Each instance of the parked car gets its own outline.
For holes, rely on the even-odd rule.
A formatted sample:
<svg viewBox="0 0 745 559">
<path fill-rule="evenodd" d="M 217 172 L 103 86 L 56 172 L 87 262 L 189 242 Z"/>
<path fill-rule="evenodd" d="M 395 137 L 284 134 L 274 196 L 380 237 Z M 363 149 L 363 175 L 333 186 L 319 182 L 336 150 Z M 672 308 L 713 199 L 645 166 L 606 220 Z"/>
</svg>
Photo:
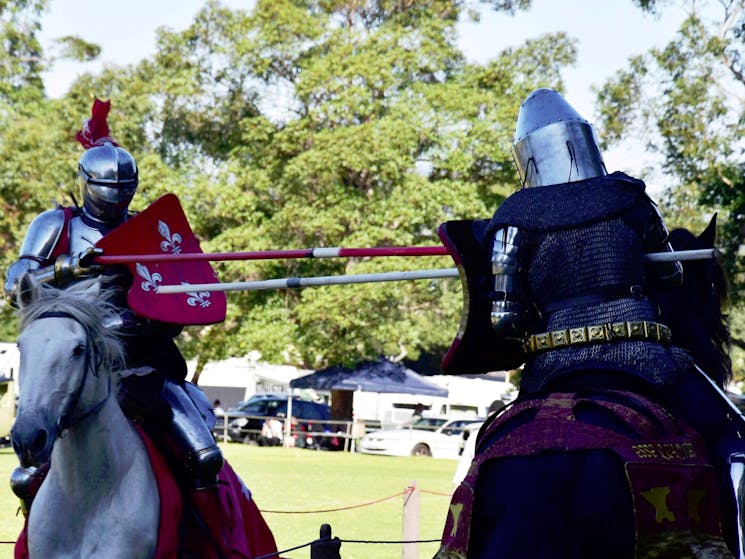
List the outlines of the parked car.
<svg viewBox="0 0 745 559">
<path fill-rule="evenodd" d="M 458 459 L 463 449 L 464 441 L 463 432 L 471 424 L 484 422 L 484 418 L 477 417 L 459 418 L 435 417 L 424 417 L 419 419 L 406 428 L 388 429 L 383 429 L 370 432 L 361 439 L 357 449 L 362 453 L 399 456 L 429 456 L 437 458 L 445 458 Z"/>
<path fill-rule="evenodd" d="M 231 418 L 228 424 L 228 439 L 233 442 L 253 443 L 259 439 L 265 417 L 287 417 L 288 398 L 277 395 L 268 397 L 252 398 L 235 408 L 228 411 L 227 415 Z M 330 416 L 330 407 L 325 404 L 304 400 L 298 396 L 292 396 L 292 416 L 297 419 L 297 429 L 304 431 L 317 430 L 319 425 L 323 424 L 305 422 L 302 420 L 328 420 Z"/>
</svg>

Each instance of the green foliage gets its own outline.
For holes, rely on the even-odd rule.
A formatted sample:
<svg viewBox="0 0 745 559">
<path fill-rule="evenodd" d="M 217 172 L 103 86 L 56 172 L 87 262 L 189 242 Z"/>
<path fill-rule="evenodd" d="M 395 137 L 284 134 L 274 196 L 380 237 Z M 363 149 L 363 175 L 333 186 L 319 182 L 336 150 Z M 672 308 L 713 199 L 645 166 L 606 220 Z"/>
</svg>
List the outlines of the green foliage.
<svg viewBox="0 0 745 559">
<path fill-rule="evenodd" d="M 455 45 L 455 24 L 463 6 L 458 2 L 437 1 L 428 3 L 260 2 L 251 13 L 227 10 L 210 3 L 184 33 L 160 32 L 158 55 L 138 67 L 164 104 L 150 118 L 155 148 L 164 161 L 188 178 L 173 189 L 183 198 L 194 227 L 210 250 L 251 250 L 316 246 L 376 246 L 438 243 L 434 228 L 445 219 L 486 216 L 516 185 L 509 144 L 519 102 L 538 85 L 561 87 L 560 68 L 575 59 L 574 44 L 563 35 L 543 37 L 504 53 L 485 66 L 468 65 Z M 265 358 L 316 367 L 385 355 L 417 358 L 421 352 L 443 352 L 456 332 L 460 303 L 459 286 L 451 282 L 323 288 L 296 292 L 249 293 L 233 296 L 227 335 L 194 336 L 195 351 L 228 353 L 259 349 Z M 448 258 L 434 261 L 296 261 L 225 265 L 219 271 L 223 280 L 357 273 L 395 269 L 452 266 Z M 209 168 L 209 182 L 198 175 Z"/>
<path fill-rule="evenodd" d="M 598 93 L 601 118 L 600 127 L 605 142 L 611 144 L 626 136 L 643 138 L 648 150 L 659 154 L 665 172 L 669 178 L 663 212 L 667 217 L 669 227 L 685 226 L 695 231 L 702 230 L 713 212 L 719 213 L 719 244 L 726 251 L 723 260 L 729 272 L 732 296 L 737 304 L 745 295 L 745 172 L 742 157 L 745 146 L 742 140 L 745 124 L 745 35 L 745 1 L 728 0 L 723 2 L 696 2 L 673 39 L 666 45 L 630 59 L 628 66 L 606 82 Z M 634 0 L 641 9 L 655 13 L 665 9 L 666 2 Z M 734 318 L 741 308 L 738 303 L 732 312 Z"/>
<path fill-rule="evenodd" d="M 47 0 L 16 0 L 0 2 L 0 75 L 0 114 L 5 112 L 2 106 L 6 103 L 25 103 L 39 100 L 43 92 L 43 83 L 40 75 L 43 70 L 41 54 L 42 49 L 36 35 L 40 28 L 40 18 L 47 5 Z"/>
<path fill-rule="evenodd" d="M 253 11 L 231 10 L 210 1 L 182 33 L 159 29 L 156 55 L 130 67 L 107 67 L 98 75 L 82 75 L 62 100 L 21 104 L 16 110 L 25 114 L 2 133 L 0 171 L 9 180 L 0 187 L 9 209 L 0 218 L 6 267 L 14 257 L 26 223 L 58 194 L 74 188 L 75 163 L 81 150 L 71 139 L 89 113 L 93 96 L 113 100 L 109 121 L 113 135 L 138 160 L 141 181 L 132 207 L 141 209 L 167 191 L 177 194 L 205 251 L 226 251 L 333 246 L 439 245 L 435 228 L 448 219 L 488 217 L 517 184 L 509 144 L 520 101 L 537 86 L 562 88 L 561 69 L 576 59 L 575 43 L 562 33 L 540 37 L 501 53 L 484 65 L 468 64 L 456 44 L 456 23 L 476 4 L 457 0 L 355 2 L 346 0 L 258 1 Z M 417 358 L 423 353 L 443 353 L 457 331 L 462 298 L 458 281 L 448 280 L 228 294 L 229 312 L 225 324 L 186 330 L 180 342 L 185 353 L 209 360 L 259 350 L 265 359 L 311 367 L 351 363 L 380 356 Z M 449 257 L 425 259 L 379 259 L 264 261 L 219 264 L 216 269 L 222 281 L 452 267 Z M 484 2 L 507 15 L 530 4 L 522 0 Z M 69 40 L 93 56 L 96 50 Z"/>
<path fill-rule="evenodd" d="M 98 57 L 101 51 L 101 47 L 95 44 L 87 42 L 76 36 L 64 36 L 55 41 L 62 49 L 62 57 L 76 60 L 84 62 L 90 61 Z"/>
</svg>

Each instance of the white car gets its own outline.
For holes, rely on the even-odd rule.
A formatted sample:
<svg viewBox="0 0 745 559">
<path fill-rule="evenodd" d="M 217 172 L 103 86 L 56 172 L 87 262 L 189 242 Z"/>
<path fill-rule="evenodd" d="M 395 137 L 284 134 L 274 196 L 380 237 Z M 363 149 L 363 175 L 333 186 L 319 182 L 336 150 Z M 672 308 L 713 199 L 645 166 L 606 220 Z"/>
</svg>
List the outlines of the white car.
<svg viewBox="0 0 745 559">
<path fill-rule="evenodd" d="M 436 458 L 458 459 L 463 449 L 464 443 L 463 433 L 467 426 L 476 423 L 481 423 L 485 419 L 474 417 L 451 419 L 440 417 L 425 417 L 417 420 L 409 426 L 395 429 L 377 430 L 367 434 L 361 439 L 357 449 L 363 453 L 398 456 L 430 456 Z"/>
</svg>

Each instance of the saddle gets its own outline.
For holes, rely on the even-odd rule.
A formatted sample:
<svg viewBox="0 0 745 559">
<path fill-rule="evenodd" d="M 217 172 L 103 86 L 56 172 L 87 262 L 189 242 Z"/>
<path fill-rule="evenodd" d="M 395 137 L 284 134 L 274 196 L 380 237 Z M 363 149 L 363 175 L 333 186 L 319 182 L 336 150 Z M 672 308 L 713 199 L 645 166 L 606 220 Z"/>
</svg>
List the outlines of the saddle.
<svg viewBox="0 0 745 559">
<path fill-rule="evenodd" d="M 662 406 L 640 395 L 626 391 L 588 389 L 575 392 L 557 392 L 533 396 L 511 405 L 484 427 L 479 435 L 475 458 L 467 475 L 452 497 L 438 559 L 466 558 L 475 490 L 480 469 L 488 461 L 502 458 L 535 455 L 545 452 L 569 452 L 604 449 L 616 454 L 624 470 L 633 505 L 636 548 L 645 550 L 645 558 L 653 550 L 669 552 L 670 545 L 688 545 L 714 551 L 716 557 L 731 557 L 722 537 L 720 483 L 718 473 L 709 462 L 704 441 L 692 428 L 675 418 Z"/>
</svg>

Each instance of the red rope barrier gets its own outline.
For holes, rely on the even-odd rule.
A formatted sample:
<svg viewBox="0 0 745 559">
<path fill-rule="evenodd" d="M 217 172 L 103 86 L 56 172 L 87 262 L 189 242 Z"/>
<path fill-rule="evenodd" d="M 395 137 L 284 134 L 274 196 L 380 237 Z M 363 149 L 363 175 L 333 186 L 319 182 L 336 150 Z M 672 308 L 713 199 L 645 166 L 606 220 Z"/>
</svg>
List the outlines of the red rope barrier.
<svg viewBox="0 0 745 559">
<path fill-rule="evenodd" d="M 440 492 L 433 491 L 420 489 L 421 494 L 422 493 L 426 493 L 434 495 L 444 496 L 448 497 L 452 497 L 452 493 L 448 493 Z"/>
<path fill-rule="evenodd" d="M 402 491 L 393 495 L 372 501 L 350 506 L 335 508 L 321 510 L 299 511 L 283 511 L 260 509 L 260 512 L 264 513 L 285 514 L 309 514 L 333 512 L 358 508 L 375 504 L 400 496 L 406 493 L 406 491 Z"/>
<path fill-rule="evenodd" d="M 319 510 L 297 511 L 284 511 L 260 509 L 261 513 L 288 514 L 310 514 L 334 512 L 359 508 L 376 504 L 402 495 L 409 494 L 415 490 L 415 487 L 407 487 L 406 489 L 398 493 L 379 499 L 359 504 L 342 507 Z M 452 494 L 448 493 L 418 489 L 421 493 L 425 493 L 442 496 L 452 497 Z"/>
</svg>

